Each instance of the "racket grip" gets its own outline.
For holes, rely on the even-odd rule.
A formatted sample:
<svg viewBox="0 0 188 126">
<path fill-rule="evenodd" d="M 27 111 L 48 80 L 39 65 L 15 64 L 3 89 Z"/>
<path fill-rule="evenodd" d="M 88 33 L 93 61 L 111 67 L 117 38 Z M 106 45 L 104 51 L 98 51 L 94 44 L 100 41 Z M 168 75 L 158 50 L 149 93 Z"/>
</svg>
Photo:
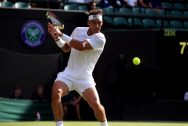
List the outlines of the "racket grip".
<svg viewBox="0 0 188 126">
<path fill-rule="evenodd" d="M 60 49 L 61 48 L 65 45 L 66 42 L 65 41 L 60 38 L 62 37 L 58 37 L 59 39 L 60 40 L 56 41 L 56 43 Z"/>
</svg>

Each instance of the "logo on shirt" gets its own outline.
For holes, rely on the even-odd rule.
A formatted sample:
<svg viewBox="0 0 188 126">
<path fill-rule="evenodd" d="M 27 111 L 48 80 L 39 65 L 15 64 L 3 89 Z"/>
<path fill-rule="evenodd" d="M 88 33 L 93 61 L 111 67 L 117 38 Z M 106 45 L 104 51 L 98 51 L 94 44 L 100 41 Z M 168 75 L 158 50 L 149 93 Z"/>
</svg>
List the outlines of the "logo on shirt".
<svg viewBox="0 0 188 126">
<path fill-rule="evenodd" d="M 45 34 L 43 26 L 42 28 L 42 23 L 41 25 L 38 21 L 32 20 L 30 20 L 26 22 L 23 26 L 21 30 L 21 37 L 24 43 L 28 46 L 33 48 L 38 47 L 43 43 L 45 39 Z"/>
</svg>

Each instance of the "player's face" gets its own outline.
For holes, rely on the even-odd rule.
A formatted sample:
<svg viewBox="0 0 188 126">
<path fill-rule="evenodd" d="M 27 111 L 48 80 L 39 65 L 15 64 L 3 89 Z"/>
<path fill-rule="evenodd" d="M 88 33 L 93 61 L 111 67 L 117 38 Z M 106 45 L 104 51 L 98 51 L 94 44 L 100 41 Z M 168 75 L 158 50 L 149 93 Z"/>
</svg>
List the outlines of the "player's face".
<svg viewBox="0 0 188 126">
<path fill-rule="evenodd" d="M 88 24 L 91 29 L 95 30 L 100 31 L 101 28 L 103 24 L 103 21 L 100 21 L 99 19 L 96 19 L 88 21 Z"/>
</svg>

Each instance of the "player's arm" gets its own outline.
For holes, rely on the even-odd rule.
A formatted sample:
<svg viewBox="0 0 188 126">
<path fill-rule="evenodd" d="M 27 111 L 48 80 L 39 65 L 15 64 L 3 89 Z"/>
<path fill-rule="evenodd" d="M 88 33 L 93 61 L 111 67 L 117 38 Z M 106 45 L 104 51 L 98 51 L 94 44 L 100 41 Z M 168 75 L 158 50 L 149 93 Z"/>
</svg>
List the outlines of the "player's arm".
<svg viewBox="0 0 188 126">
<path fill-rule="evenodd" d="M 61 48 L 61 49 L 63 52 L 68 53 L 71 49 L 71 47 L 59 37 L 56 38 L 58 39 L 54 39 L 59 48 Z"/>
<path fill-rule="evenodd" d="M 61 36 L 62 40 L 63 40 L 71 46 L 71 48 L 77 49 L 77 50 L 81 51 L 85 50 L 89 50 L 93 49 L 102 50 L 106 42 L 105 36 L 102 34 L 95 34 L 83 41 L 81 41 L 73 39 L 65 34 L 64 34 Z"/>
<path fill-rule="evenodd" d="M 77 41 L 79 40 L 72 39 L 69 43 L 70 47 L 71 47 L 80 51 L 93 49 L 93 48 L 90 43 L 86 40 L 82 41 Z"/>
<path fill-rule="evenodd" d="M 71 48 L 68 44 L 65 44 L 65 45 L 62 50 L 65 52 L 68 52 L 66 53 L 70 52 Z"/>
<path fill-rule="evenodd" d="M 70 47 L 78 50 L 81 51 L 85 50 L 98 49 L 100 50 L 103 49 L 104 45 L 106 41 L 105 37 L 103 36 L 105 35 L 99 34 L 101 35 L 96 35 L 96 34 L 89 38 L 83 41 L 76 40 L 71 38 L 72 37 L 65 35 L 67 34 L 62 34 L 64 35 L 60 36 L 62 40 L 64 40 Z"/>
<path fill-rule="evenodd" d="M 58 46 L 59 48 L 60 46 L 61 50 L 63 50 L 65 52 L 69 52 L 71 48 L 67 43 L 62 40 L 59 36 L 62 35 L 61 31 L 57 28 L 55 28 L 52 24 L 48 23 L 48 31 Z"/>
<path fill-rule="evenodd" d="M 54 39 L 59 47 L 63 49 L 63 51 L 68 52 L 66 51 L 70 51 L 70 48 L 72 48 L 76 49 L 80 51 L 93 49 L 89 42 L 87 40 L 81 41 L 80 41 L 73 39 L 69 36 L 63 33 L 57 28 L 52 25 L 53 24 L 48 23 L 48 31 L 50 34 Z M 69 45 L 66 45 L 67 43 Z M 66 46 L 64 47 L 65 44 Z"/>
<path fill-rule="evenodd" d="M 71 48 L 68 44 L 66 44 L 60 49 L 64 51 L 63 52 L 67 53 L 70 52 Z"/>
<path fill-rule="evenodd" d="M 60 38 L 57 38 L 61 40 L 62 41 L 57 41 L 57 44 L 60 44 L 60 46 L 58 45 L 60 48 L 61 46 L 61 42 L 63 46 L 65 42 L 67 46 L 62 47 L 65 49 L 69 47 L 69 48 L 73 48 L 80 51 L 93 49 L 93 48 L 89 42 L 87 40 L 81 41 L 74 39 L 73 39 L 65 34 L 60 35 Z"/>
</svg>

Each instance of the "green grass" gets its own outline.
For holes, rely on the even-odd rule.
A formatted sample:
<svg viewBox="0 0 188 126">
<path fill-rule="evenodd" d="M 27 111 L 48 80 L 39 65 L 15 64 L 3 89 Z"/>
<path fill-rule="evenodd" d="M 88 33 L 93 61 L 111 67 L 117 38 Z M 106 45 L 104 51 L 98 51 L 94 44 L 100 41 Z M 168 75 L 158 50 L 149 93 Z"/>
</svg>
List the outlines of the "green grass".
<svg viewBox="0 0 188 126">
<path fill-rule="evenodd" d="M 188 121 L 187 123 L 181 122 L 109 122 L 109 126 L 188 126 Z M 55 123 L 51 121 L 47 121 L 37 122 L 34 121 L 30 122 L 0 122 L 0 126 L 55 126 Z M 98 122 L 86 121 L 65 121 L 64 124 L 64 126 L 99 126 L 99 123 Z"/>
</svg>

